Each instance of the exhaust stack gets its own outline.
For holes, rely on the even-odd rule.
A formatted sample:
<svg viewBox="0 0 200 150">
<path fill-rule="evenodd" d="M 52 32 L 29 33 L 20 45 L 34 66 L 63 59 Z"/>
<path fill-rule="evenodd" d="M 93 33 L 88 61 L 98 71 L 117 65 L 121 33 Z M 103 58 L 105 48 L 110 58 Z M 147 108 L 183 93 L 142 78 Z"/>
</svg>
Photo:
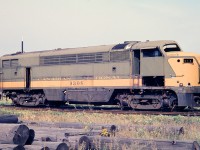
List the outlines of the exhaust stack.
<svg viewBox="0 0 200 150">
<path fill-rule="evenodd" d="M 24 53 L 23 46 L 23 38 L 22 36 L 21 47 L 21 52 Z"/>
</svg>

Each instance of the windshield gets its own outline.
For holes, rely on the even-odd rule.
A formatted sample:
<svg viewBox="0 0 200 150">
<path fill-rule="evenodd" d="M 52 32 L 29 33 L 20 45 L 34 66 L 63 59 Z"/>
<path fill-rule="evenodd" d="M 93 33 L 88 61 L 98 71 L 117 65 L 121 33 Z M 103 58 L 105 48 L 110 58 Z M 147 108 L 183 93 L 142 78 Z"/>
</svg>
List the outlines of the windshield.
<svg viewBox="0 0 200 150">
<path fill-rule="evenodd" d="M 181 51 L 179 47 L 177 46 L 179 45 L 173 44 L 166 44 L 168 45 L 164 45 L 163 48 L 165 52 L 172 52 Z"/>
</svg>

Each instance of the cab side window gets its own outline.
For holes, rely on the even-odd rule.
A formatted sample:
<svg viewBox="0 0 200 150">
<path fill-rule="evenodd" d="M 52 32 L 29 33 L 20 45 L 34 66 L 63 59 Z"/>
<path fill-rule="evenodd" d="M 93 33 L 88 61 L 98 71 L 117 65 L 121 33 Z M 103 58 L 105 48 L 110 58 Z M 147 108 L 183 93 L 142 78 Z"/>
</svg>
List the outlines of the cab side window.
<svg viewBox="0 0 200 150">
<path fill-rule="evenodd" d="M 161 57 L 162 55 L 162 54 L 158 48 L 154 48 L 150 49 L 142 49 L 143 58 L 144 57 Z"/>
</svg>

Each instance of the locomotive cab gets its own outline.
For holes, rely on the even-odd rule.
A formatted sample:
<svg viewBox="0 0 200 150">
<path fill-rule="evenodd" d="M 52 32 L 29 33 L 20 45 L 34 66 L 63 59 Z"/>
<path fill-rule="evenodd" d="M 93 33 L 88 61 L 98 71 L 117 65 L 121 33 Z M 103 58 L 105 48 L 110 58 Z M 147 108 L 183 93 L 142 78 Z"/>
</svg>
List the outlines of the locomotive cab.
<svg viewBox="0 0 200 150">
<path fill-rule="evenodd" d="M 199 88 L 200 78 L 199 63 L 199 59 L 198 55 L 191 53 L 187 53 L 183 52 L 177 43 L 173 41 L 157 41 L 149 42 L 144 43 L 138 43 L 132 47 L 132 72 L 133 80 L 138 75 L 140 79 L 139 86 L 135 86 L 133 83 L 132 92 L 134 94 L 129 94 L 128 99 L 128 103 L 132 108 L 137 109 L 155 109 L 167 107 L 172 109 L 177 108 L 185 108 L 186 106 L 191 107 L 199 106 L 200 98 L 200 92 Z"/>
</svg>

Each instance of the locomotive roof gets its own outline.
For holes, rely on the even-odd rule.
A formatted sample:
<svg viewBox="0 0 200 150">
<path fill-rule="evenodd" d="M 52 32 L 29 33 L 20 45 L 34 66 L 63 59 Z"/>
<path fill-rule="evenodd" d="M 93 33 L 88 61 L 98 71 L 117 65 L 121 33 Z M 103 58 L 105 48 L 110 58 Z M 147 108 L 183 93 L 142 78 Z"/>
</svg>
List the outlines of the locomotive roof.
<svg viewBox="0 0 200 150">
<path fill-rule="evenodd" d="M 177 44 L 175 41 L 171 40 L 159 40 L 157 41 L 150 41 L 135 43 L 137 44 L 133 45 L 132 49 L 139 49 L 151 47 L 158 47 L 169 44 Z"/>
<path fill-rule="evenodd" d="M 85 53 L 106 52 L 113 48 L 112 47 L 116 45 L 117 44 L 113 44 L 111 45 L 92 46 L 87 47 L 73 48 L 69 48 L 59 49 L 61 48 L 57 49 L 50 50 L 38 51 L 30 52 L 20 53 L 16 53 L 2 56 L 5 58 L 8 59 L 11 57 L 13 58 L 26 57 L 30 57 L 47 56 L 55 55 L 70 54 L 74 54 Z"/>
<path fill-rule="evenodd" d="M 13 54 L 5 55 L 2 57 L 5 59 L 24 57 L 30 57 L 47 56 L 56 55 L 69 54 L 73 54 L 88 53 L 103 52 L 107 52 L 112 50 L 116 50 L 117 49 L 113 49 L 117 46 L 121 44 L 112 44 L 110 45 L 90 46 L 88 47 L 70 48 L 58 49 L 50 50 L 38 51 L 21 53 L 17 53 Z M 143 42 L 133 41 L 124 42 L 123 44 L 128 48 L 135 49 L 140 49 L 148 47 L 155 47 L 168 44 L 175 43 L 177 42 L 170 40 L 160 40 L 158 41 L 147 41 Z"/>
</svg>

